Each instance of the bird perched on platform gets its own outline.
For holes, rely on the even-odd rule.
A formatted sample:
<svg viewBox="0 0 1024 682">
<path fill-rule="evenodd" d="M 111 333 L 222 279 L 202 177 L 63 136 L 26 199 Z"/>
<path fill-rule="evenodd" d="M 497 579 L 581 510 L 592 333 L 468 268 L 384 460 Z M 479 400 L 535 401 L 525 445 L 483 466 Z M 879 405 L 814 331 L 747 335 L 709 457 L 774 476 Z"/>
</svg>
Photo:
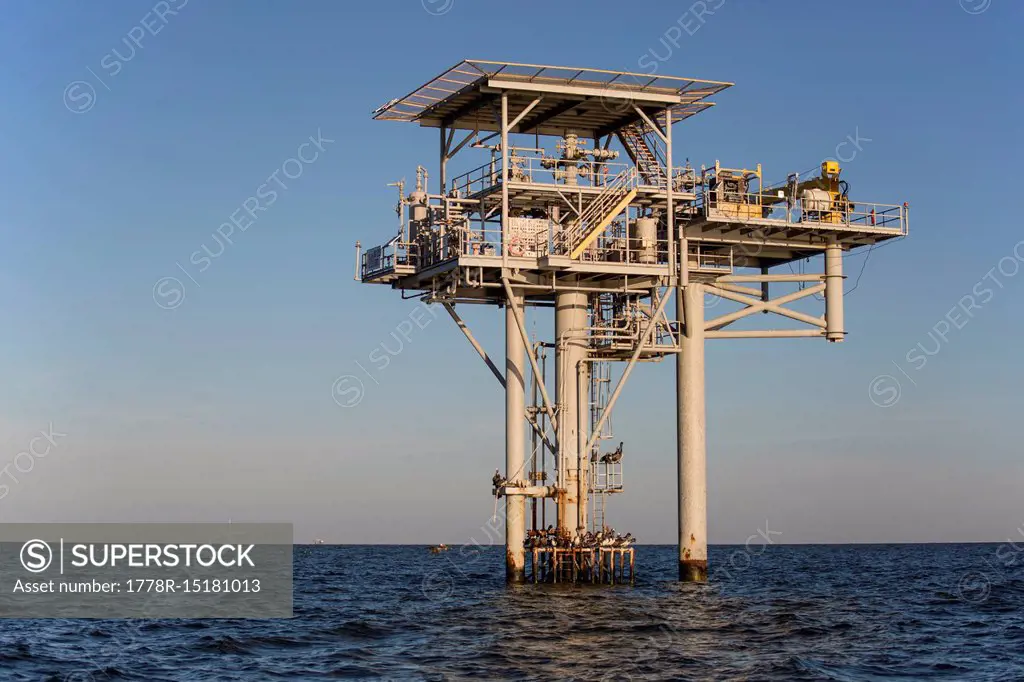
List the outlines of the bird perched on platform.
<svg viewBox="0 0 1024 682">
<path fill-rule="evenodd" d="M 500 472 L 497 468 L 494 475 L 492 478 L 492 483 L 494 488 L 498 488 L 504 483 L 505 479 L 501 476 Z"/>
<path fill-rule="evenodd" d="M 607 463 L 616 463 L 621 461 L 623 453 L 623 442 L 620 442 L 616 450 L 606 454 L 601 458 L 601 461 Z"/>
</svg>

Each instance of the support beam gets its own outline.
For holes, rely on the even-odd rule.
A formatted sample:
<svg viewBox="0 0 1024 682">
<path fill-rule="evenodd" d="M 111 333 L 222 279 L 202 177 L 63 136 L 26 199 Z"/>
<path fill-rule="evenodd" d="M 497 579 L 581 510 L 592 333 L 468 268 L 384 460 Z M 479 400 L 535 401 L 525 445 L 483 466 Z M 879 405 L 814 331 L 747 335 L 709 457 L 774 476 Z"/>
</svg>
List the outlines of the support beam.
<svg viewBox="0 0 1024 682">
<path fill-rule="evenodd" d="M 534 431 L 542 440 L 545 446 L 552 452 L 556 452 L 555 444 L 550 441 L 546 434 L 537 421 L 536 418 L 529 413 L 526 413 L 526 418 L 531 427 Z"/>
<path fill-rule="evenodd" d="M 508 497 L 537 498 L 553 498 L 557 495 L 557 491 L 554 486 L 504 486 L 498 490 L 503 496 Z"/>
<path fill-rule="evenodd" d="M 659 125 L 654 121 L 638 106 L 634 105 L 633 108 L 639 116 L 651 129 L 653 133 L 659 137 L 665 145 L 669 143 L 665 133 L 661 129 Z M 667 108 L 666 111 L 671 113 L 671 108 Z M 670 120 L 666 122 L 670 124 Z"/>
<path fill-rule="evenodd" d="M 492 361 L 461 318 L 455 311 L 453 305 L 446 301 L 440 301 L 470 343 L 487 365 L 503 388 L 506 388 L 506 380 Z M 526 412 L 525 417 L 530 426 L 543 441 L 550 451 L 555 452 L 555 446 L 550 440 L 535 418 Z"/>
<path fill-rule="evenodd" d="M 728 275 L 717 278 L 716 282 L 741 283 L 784 282 L 789 282 L 793 283 L 800 282 L 822 281 L 823 276 L 819 274 L 763 274 L 759 275 Z"/>
<path fill-rule="evenodd" d="M 710 339 L 716 338 L 729 339 L 741 339 L 762 338 L 766 339 L 775 338 L 821 338 L 825 336 L 824 330 L 812 329 L 799 329 L 797 330 L 737 330 L 705 331 L 705 338 Z"/>
<path fill-rule="evenodd" d="M 471 129 L 466 135 L 455 147 L 448 152 L 448 159 L 452 158 L 468 144 L 478 133 L 477 131 Z"/>
<path fill-rule="evenodd" d="M 525 401 L 524 356 L 526 352 L 526 345 L 517 327 L 516 312 L 524 306 L 524 296 L 511 294 L 506 301 L 505 329 L 506 351 L 506 432 L 505 436 L 506 444 L 505 478 L 509 481 L 524 481 L 526 460 L 524 431 Z M 524 546 L 526 525 L 525 498 L 521 496 L 506 496 L 506 583 L 525 583 L 525 551 Z"/>
<path fill-rule="evenodd" d="M 523 109 L 507 126 L 509 130 L 514 129 L 522 120 L 529 113 L 538 105 L 543 101 L 544 97 L 542 95 L 532 100 L 528 106 Z"/>
<path fill-rule="evenodd" d="M 826 324 L 822 319 L 782 307 L 786 304 L 824 291 L 826 285 L 819 285 L 800 290 L 768 301 L 764 301 L 718 288 L 709 284 L 708 289 L 715 295 L 747 305 L 747 308 L 720 316 L 711 320 L 706 323 L 705 329 L 709 331 L 716 331 L 738 320 L 761 311 L 770 312 L 817 327 L 824 328 Z"/>
<path fill-rule="evenodd" d="M 677 289 L 677 317 L 681 321 L 680 352 L 677 356 L 677 431 L 679 562 L 679 580 L 685 582 L 705 582 L 707 578 L 707 521 L 705 387 L 704 347 L 705 343 L 704 318 L 704 286 L 698 283 L 690 283 L 686 287 Z"/>
<path fill-rule="evenodd" d="M 483 360 L 502 386 L 506 388 L 506 381 L 498 369 L 489 357 L 486 352 L 472 334 L 468 327 L 454 309 L 454 307 L 448 301 L 441 301 L 442 304 L 467 339 Z"/>
</svg>

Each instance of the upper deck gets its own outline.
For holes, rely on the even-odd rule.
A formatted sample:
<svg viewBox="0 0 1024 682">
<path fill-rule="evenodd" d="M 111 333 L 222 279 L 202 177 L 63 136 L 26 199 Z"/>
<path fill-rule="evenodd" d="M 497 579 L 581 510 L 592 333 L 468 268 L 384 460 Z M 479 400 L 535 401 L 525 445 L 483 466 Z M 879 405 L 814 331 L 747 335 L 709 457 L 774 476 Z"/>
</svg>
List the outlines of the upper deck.
<svg viewBox="0 0 1024 682">
<path fill-rule="evenodd" d="M 426 289 L 447 282 L 469 297 L 501 296 L 500 279 L 513 270 L 542 297 L 551 294 L 563 279 L 600 289 L 677 282 L 677 275 L 713 280 L 741 268 L 768 268 L 822 253 L 830 243 L 848 250 L 907 235 L 907 204 L 879 204 L 851 198 L 837 164 L 810 178 L 792 174 L 784 186 L 761 188 L 761 169 L 680 166 L 673 160 L 672 127 L 715 104 L 708 98 L 733 85 L 727 82 L 592 69 L 466 59 L 406 95 L 375 110 L 374 119 L 411 122 L 441 130 L 440 189 L 430 191 L 427 169 L 418 166 L 415 189 L 406 195 L 404 181 L 399 182 L 401 225 L 397 236 L 363 254 L 357 278 L 405 289 Z M 491 156 L 449 179 L 448 163 L 466 147 Z M 453 139 L 456 130 L 468 131 L 460 141 Z"/>
<path fill-rule="evenodd" d="M 631 104 L 664 120 L 664 110 L 670 108 L 673 122 L 683 120 L 715 105 L 707 98 L 729 87 L 732 83 L 679 77 L 657 76 L 630 72 L 478 60 L 464 60 L 401 98 L 388 102 L 374 112 L 374 119 L 416 122 L 425 127 L 496 132 L 502 127 L 496 111 L 502 91 L 508 93 L 508 121 L 514 121 L 508 132 L 560 136 L 570 129 L 591 138 L 608 134 L 642 120 Z"/>
</svg>

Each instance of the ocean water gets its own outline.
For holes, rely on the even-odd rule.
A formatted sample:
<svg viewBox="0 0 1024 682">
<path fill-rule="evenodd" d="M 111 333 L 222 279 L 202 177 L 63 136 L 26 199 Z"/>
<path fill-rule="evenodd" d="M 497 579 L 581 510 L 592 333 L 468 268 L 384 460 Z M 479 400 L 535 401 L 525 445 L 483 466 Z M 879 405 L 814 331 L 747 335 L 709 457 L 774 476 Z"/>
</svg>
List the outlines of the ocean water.
<svg viewBox="0 0 1024 682">
<path fill-rule="evenodd" d="M 638 547 L 636 586 L 601 587 L 531 586 L 508 588 L 502 583 L 504 551 L 498 546 L 430 555 L 423 546 L 299 546 L 295 548 L 295 618 L 288 620 L 0 621 L 0 678 L 7 680 L 324 680 L 328 679 L 747 680 L 1024 680 L 1024 560 L 1011 545 L 935 545 L 711 547 L 711 580 L 705 586 L 675 583 L 675 547 Z"/>
</svg>

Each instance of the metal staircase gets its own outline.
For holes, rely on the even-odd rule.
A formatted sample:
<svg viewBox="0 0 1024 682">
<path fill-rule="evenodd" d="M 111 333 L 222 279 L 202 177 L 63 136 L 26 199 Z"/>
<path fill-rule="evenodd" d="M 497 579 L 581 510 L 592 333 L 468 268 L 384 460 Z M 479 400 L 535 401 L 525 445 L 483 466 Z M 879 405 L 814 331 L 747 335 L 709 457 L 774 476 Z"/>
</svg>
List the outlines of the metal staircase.
<svg viewBox="0 0 1024 682">
<path fill-rule="evenodd" d="M 621 129 L 617 133 L 617 137 L 640 172 L 645 184 L 661 187 L 667 186 L 665 166 L 656 148 L 654 149 L 648 144 L 642 124 L 634 124 Z"/>
<path fill-rule="evenodd" d="M 604 190 L 585 207 L 579 216 L 570 221 L 562 233 L 561 253 L 567 254 L 573 259 L 577 259 L 624 209 L 630 204 L 637 195 L 637 172 L 635 168 L 628 168 L 619 173 L 605 186 Z"/>
</svg>

